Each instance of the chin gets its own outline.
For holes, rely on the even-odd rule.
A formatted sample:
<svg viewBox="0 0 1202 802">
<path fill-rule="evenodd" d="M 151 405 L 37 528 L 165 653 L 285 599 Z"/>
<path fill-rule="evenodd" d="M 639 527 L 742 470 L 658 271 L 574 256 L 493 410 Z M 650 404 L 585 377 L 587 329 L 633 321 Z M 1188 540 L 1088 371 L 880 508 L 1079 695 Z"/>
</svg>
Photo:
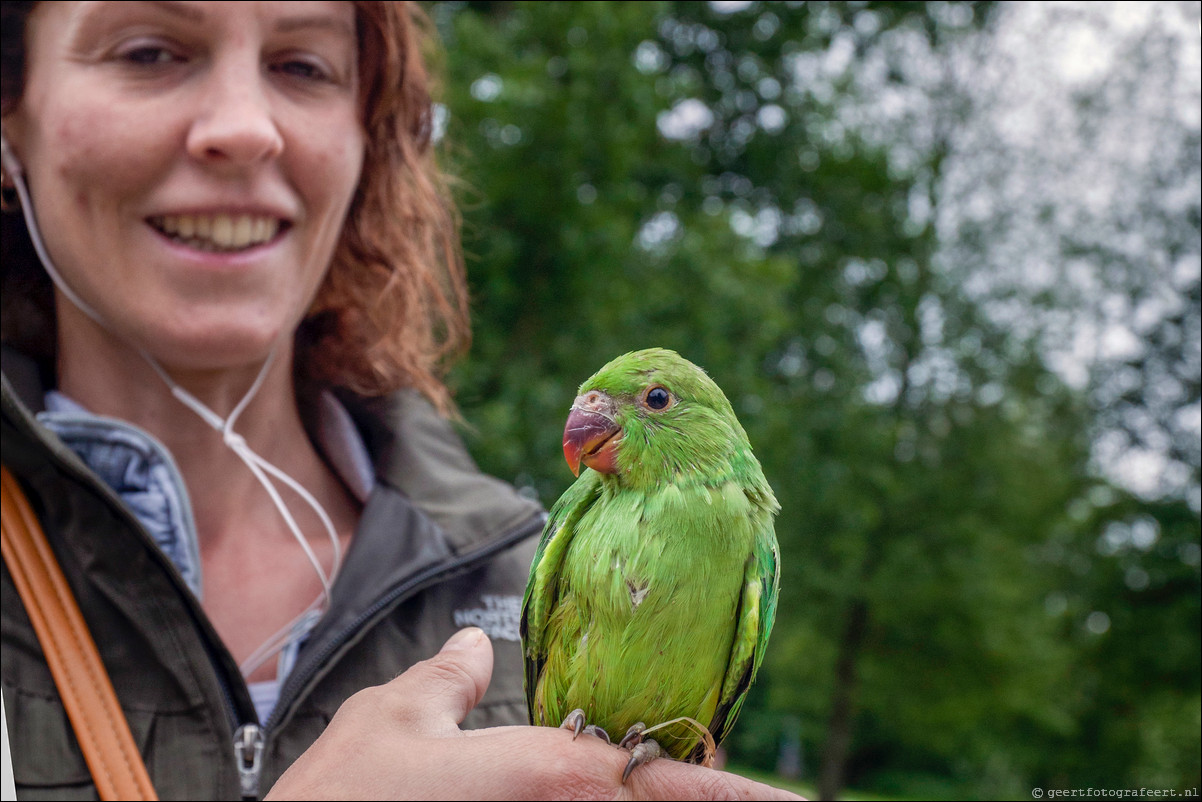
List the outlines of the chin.
<svg viewBox="0 0 1202 802">
<path fill-rule="evenodd" d="M 206 371 L 237 370 L 261 365 L 281 343 L 277 330 L 269 332 L 239 329 L 200 334 L 194 333 L 189 336 L 166 336 L 156 341 L 152 347 L 146 349 L 162 366 L 188 371 Z M 289 350 L 292 344 L 287 341 Z"/>
</svg>

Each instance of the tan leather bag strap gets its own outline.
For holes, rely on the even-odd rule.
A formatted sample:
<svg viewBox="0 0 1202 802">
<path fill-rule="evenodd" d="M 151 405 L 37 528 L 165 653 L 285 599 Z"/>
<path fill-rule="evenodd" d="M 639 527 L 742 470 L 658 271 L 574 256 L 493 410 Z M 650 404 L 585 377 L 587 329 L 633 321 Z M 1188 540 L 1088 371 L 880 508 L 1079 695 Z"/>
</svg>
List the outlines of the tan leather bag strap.
<svg viewBox="0 0 1202 802">
<path fill-rule="evenodd" d="M 157 800 L 154 790 L 110 680 L 77 603 L 23 491 L 5 467 L 0 482 L 2 493 L 2 526 L 0 530 L 3 557 L 36 632 L 101 799 Z"/>
</svg>

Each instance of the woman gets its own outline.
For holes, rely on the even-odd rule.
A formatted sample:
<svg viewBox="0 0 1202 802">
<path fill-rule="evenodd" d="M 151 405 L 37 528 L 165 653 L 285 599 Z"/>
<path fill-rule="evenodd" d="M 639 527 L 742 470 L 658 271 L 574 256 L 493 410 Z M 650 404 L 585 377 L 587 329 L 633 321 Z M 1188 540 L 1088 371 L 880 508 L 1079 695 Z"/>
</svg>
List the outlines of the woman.
<svg viewBox="0 0 1202 802">
<path fill-rule="evenodd" d="M 450 404 L 439 370 L 467 341 L 465 286 L 454 221 L 430 153 L 431 109 L 414 8 L 394 3 L 3 3 L 3 127 L 5 142 L 3 460 L 31 499 L 85 614 L 161 798 L 259 796 L 296 763 L 272 794 L 284 797 L 613 795 L 625 759 L 605 744 L 573 744 L 567 732 L 525 727 L 483 729 L 464 740 L 458 728 L 516 724 L 525 720 L 515 613 L 543 516 L 537 505 L 476 470 L 445 420 Z M 20 798 L 89 796 L 95 794 L 32 630 L 5 572 L 3 679 Z M 732 777 L 691 767 L 651 765 L 631 789 L 674 799 L 700 792 L 764 793 Z M 497 655 L 482 632 L 459 625 L 487 621 Z"/>
</svg>

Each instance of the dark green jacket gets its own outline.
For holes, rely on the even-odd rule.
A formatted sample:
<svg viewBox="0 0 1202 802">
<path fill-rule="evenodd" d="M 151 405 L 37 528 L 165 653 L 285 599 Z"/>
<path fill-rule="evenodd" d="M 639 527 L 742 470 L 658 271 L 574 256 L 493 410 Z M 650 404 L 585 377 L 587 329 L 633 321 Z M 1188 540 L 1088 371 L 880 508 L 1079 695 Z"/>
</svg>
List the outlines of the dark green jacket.
<svg viewBox="0 0 1202 802">
<path fill-rule="evenodd" d="M 541 508 L 508 485 L 480 473 L 449 425 L 415 394 L 401 393 L 384 401 L 343 398 L 371 453 L 379 477 L 334 588 L 331 607 L 302 649 L 269 721 L 259 723 L 235 662 L 175 568 L 116 496 L 54 435 L 35 421 L 45 391 L 34 362 L 6 348 L 3 354 L 1 458 L 23 486 L 83 611 L 161 799 L 238 799 L 242 788 L 233 742 L 240 725 L 261 723 L 264 746 L 256 793 L 262 795 L 323 730 L 342 702 L 359 689 L 387 682 L 413 663 L 433 655 L 461 625 L 479 624 L 492 636 L 496 662 L 489 691 L 464 726 L 479 727 L 526 722 L 520 646 L 516 639 L 520 601 L 543 516 Z M 2 682 L 19 799 L 96 799 L 96 792 L 28 618 L 5 566 L 1 578 Z"/>
</svg>

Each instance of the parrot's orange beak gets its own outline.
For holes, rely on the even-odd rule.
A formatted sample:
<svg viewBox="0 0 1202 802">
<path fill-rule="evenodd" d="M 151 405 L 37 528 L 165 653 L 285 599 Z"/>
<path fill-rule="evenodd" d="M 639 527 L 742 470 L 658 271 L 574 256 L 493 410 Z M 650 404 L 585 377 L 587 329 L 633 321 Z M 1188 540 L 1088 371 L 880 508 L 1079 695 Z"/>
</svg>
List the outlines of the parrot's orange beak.
<svg viewBox="0 0 1202 802">
<path fill-rule="evenodd" d="M 617 473 L 616 445 L 621 439 L 621 429 L 614 421 L 615 406 L 613 400 L 607 395 L 598 391 L 592 391 L 575 398 L 565 426 L 563 444 L 565 458 L 574 475 L 579 475 L 581 463 L 601 473 Z"/>
</svg>

